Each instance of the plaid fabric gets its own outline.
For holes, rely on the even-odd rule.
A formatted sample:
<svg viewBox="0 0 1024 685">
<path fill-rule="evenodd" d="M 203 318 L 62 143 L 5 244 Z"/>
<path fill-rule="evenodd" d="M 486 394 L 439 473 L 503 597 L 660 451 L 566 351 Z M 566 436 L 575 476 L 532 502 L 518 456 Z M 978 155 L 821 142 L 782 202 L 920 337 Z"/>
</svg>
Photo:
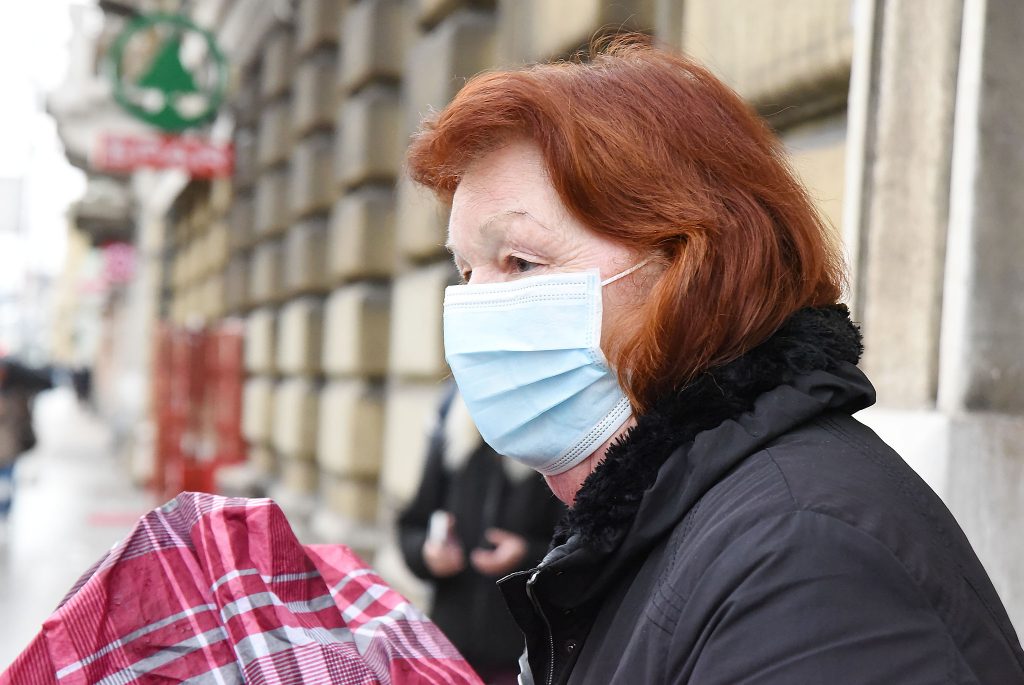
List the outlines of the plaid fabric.
<svg viewBox="0 0 1024 685">
<path fill-rule="evenodd" d="M 41 633 L 0 678 L 0 685 L 162 682 L 272 685 L 293 683 L 350 685 L 475 684 L 482 682 L 434 624 L 385 583 L 350 550 L 342 545 L 300 546 L 278 505 L 267 499 L 235 499 L 186 492 L 142 518 L 132 533 L 85 574 L 43 626 Z"/>
</svg>

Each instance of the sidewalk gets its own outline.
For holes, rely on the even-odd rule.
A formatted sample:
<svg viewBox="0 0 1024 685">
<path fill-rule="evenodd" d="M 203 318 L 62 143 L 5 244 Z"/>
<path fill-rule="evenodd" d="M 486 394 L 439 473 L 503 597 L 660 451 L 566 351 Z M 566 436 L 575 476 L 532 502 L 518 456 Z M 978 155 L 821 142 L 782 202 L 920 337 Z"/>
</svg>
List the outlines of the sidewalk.
<svg viewBox="0 0 1024 685">
<path fill-rule="evenodd" d="M 113 456 L 111 435 L 99 420 L 80 410 L 70 389 L 59 388 L 38 397 L 35 413 L 39 444 L 34 451 L 21 459 L 17 465 L 15 502 L 6 531 L 0 531 L 0 672 L 4 671 L 38 631 L 42 623 L 82 573 L 131 528 L 137 518 L 157 504 L 150 496 L 131 487 L 125 468 Z"/>
</svg>

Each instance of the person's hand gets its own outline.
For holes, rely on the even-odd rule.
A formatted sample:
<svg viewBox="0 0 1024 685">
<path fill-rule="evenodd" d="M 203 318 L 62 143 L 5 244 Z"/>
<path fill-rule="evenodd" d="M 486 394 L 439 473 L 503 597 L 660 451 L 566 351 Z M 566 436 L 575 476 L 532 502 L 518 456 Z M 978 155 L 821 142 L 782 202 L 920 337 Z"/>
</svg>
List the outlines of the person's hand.
<svg viewBox="0 0 1024 685">
<path fill-rule="evenodd" d="M 506 530 L 495 528 L 486 530 L 485 538 L 496 546 L 491 550 L 480 548 L 473 550 L 470 556 L 470 560 L 474 568 L 483 575 L 494 576 L 503 575 L 517 568 L 527 553 L 527 544 L 525 539 L 521 536 Z"/>
<path fill-rule="evenodd" d="M 422 552 L 425 564 L 435 577 L 444 578 L 452 576 L 462 571 L 465 567 L 465 555 L 461 546 L 457 541 L 449 537 L 443 543 L 428 539 L 424 544 Z"/>
</svg>

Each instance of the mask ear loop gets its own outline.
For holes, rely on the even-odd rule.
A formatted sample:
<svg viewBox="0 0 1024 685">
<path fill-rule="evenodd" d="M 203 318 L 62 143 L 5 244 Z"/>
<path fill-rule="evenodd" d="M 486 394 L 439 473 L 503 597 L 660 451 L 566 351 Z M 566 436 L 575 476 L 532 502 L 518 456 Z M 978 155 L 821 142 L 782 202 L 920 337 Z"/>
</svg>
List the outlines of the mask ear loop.
<svg viewBox="0 0 1024 685">
<path fill-rule="evenodd" d="M 601 287 L 603 287 L 627 276 L 644 266 L 652 260 L 649 257 L 624 271 L 605 280 L 600 283 Z"/>
</svg>

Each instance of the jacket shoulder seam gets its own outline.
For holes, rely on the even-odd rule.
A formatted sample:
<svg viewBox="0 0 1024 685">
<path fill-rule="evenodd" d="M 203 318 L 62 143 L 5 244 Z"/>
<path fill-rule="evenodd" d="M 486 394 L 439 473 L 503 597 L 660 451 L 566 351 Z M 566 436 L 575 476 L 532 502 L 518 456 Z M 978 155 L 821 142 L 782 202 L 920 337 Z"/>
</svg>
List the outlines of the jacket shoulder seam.
<svg viewBox="0 0 1024 685">
<path fill-rule="evenodd" d="M 779 464 L 772 452 L 770 447 L 766 446 L 761 449 L 773 466 L 784 484 L 788 495 L 795 511 L 801 511 L 806 509 L 797 499 L 790 484 L 785 472 Z"/>
</svg>

